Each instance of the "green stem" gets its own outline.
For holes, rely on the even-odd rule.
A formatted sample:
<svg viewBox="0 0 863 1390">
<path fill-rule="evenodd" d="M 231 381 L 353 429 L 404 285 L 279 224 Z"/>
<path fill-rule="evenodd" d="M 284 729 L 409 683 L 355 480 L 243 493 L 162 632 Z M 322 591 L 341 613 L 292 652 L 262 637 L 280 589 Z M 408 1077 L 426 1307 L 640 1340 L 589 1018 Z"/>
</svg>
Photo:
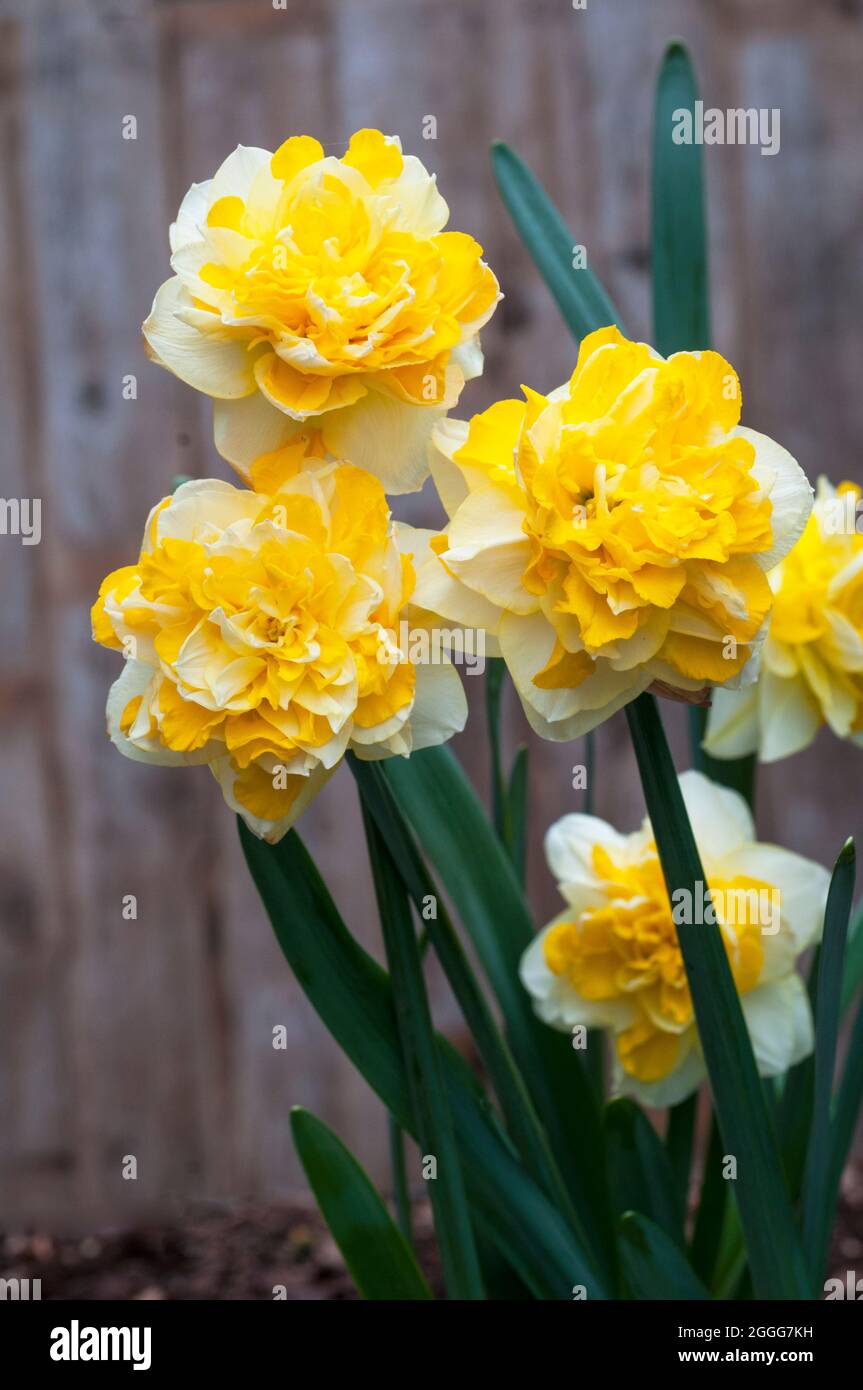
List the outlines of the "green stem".
<svg viewBox="0 0 863 1390">
<path fill-rule="evenodd" d="M 493 822 L 498 835 L 504 845 L 509 849 L 508 838 L 507 791 L 502 762 L 500 736 L 500 710 L 502 690 L 506 672 L 505 664 L 501 658 L 490 658 L 487 664 L 485 680 L 486 712 L 491 768 L 491 791 Z"/>
<path fill-rule="evenodd" d="M 385 839 L 405 888 L 420 914 L 433 905 L 434 914 L 426 923 L 425 932 L 437 955 L 465 1019 L 501 1105 L 510 1133 L 526 1165 L 541 1182 L 586 1247 L 589 1243 L 576 1214 L 524 1082 L 478 984 L 441 897 L 404 822 L 397 803 L 378 763 L 348 759 L 360 793 L 364 814 L 373 817 L 381 836 Z"/>
<path fill-rule="evenodd" d="M 585 764 L 586 786 L 584 805 L 584 813 L 591 816 L 594 812 L 594 778 L 596 763 L 596 747 L 595 730 L 590 730 L 585 737 Z"/>
<path fill-rule="evenodd" d="M 363 806 L 363 819 L 393 992 L 397 1025 L 423 1157 L 435 1159 L 435 1171 L 429 1186 L 445 1282 L 450 1298 L 482 1301 L 485 1295 L 452 1119 L 435 1038 L 410 905 L 391 855 L 368 812 Z"/>
<path fill-rule="evenodd" d="M 411 1205 L 405 1159 L 404 1133 L 391 1113 L 387 1111 L 388 1117 L 388 1129 L 390 1160 L 394 1199 L 398 1226 L 409 1246 L 413 1247 Z"/>
<path fill-rule="evenodd" d="M 720 926 L 697 921 L 691 912 L 693 920 L 676 925 L 703 1053 L 726 1152 L 735 1158 L 737 1195 L 754 1285 L 760 1298 L 809 1298 L 809 1283 L 785 1185 L 779 1153 Z M 708 886 L 654 697 L 643 694 L 625 707 L 652 828 L 672 905 L 701 902 Z"/>
<path fill-rule="evenodd" d="M 675 1188 L 679 1196 L 679 1211 L 681 1227 L 685 1229 L 688 1211 L 688 1198 L 692 1157 L 698 1102 L 698 1091 L 691 1096 L 670 1108 L 668 1119 L 668 1125 L 665 1142 L 669 1160 L 675 1179 Z"/>
<path fill-rule="evenodd" d="M 729 1185 L 722 1173 L 723 1146 L 719 1127 L 714 1115 L 711 1124 L 707 1151 L 705 1156 L 700 1195 L 690 1253 L 693 1266 L 704 1282 L 713 1286 L 717 1265 L 729 1194 Z"/>
</svg>

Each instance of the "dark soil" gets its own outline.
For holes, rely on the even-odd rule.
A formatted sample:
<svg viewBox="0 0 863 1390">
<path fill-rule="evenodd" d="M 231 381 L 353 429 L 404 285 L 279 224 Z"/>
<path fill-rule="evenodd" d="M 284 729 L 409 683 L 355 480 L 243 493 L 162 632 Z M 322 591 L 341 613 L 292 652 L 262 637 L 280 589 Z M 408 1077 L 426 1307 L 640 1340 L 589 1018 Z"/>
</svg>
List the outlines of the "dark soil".
<svg viewBox="0 0 863 1390">
<path fill-rule="evenodd" d="M 296 1203 L 231 1209 L 212 1207 L 189 1211 L 182 1221 L 90 1235 L 80 1238 L 57 1237 L 43 1232 L 10 1234 L 0 1239 L 0 1278 L 42 1279 L 42 1299 L 125 1300 L 209 1300 L 274 1299 L 276 1289 L 289 1300 L 344 1300 L 358 1296 L 337 1249 L 314 1208 Z M 829 1264 L 830 1274 L 845 1280 L 849 1270 L 863 1276 L 863 1163 L 846 1171 Z M 420 1257 L 434 1287 L 439 1283 L 430 1213 L 423 1203 L 414 1212 L 415 1238 Z"/>
</svg>

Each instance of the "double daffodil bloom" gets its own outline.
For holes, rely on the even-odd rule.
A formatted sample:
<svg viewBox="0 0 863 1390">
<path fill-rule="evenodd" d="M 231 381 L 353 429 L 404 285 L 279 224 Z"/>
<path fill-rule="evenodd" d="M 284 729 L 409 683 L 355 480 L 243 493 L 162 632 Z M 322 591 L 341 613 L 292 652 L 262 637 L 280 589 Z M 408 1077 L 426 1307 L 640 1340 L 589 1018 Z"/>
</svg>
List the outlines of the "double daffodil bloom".
<svg viewBox="0 0 863 1390">
<path fill-rule="evenodd" d="M 756 842 L 752 818 L 742 797 L 689 771 L 679 780 L 708 881 L 693 894 L 677 893 L 669 899 L 649 822 L 628 836 L 595 817 L 572 813 L 552 826 L 546 838 L 546 857 L 568 906 L 537 937 L 522 958 L 521 976 L 540 1018 L 560 1030 L 607 1028 L 613 1033 L 614 1090 L 652 1106 L 674 1105 L 698 1088 L 707 1077 L 677 933 L 677 924 L 719 925 L 761 1076 L 781 1075 L 813 1050 L 813 1025 L 806 990 L 794 967 L 798 956 L 820 937 L 830 875 L 820 865 L 775 846 Z"/>
<path fill-rule="evenodd" d="M 571 381 L 547 397 L 525 388 L 526 401 L 504 400 L 466 423 L 448 419 L 436 428 L 432 472 L 450 520 L 418 578 L 417 603 L 454 621 L 483 628 L 497 639 L 532 726 L 543 737 L 564 741 L 586 732 L 652 685 L 697 698 L 705 687 L 754 679 L 756 653 L 773 598 L 766 574 L 785 556 L 802 531 L 811 508 L 811 487 L 790 454 L 765 436 L 739 426 L 740 388 L 731 366 L 715 352 L 681 353 L 664 360 L 647 345 L 628 341 L 611 326 L 584 339 Z"/>
<path fill-rule="evenodd" d="M 255 834 L 274 842 L 283 836 L 351 748 L 360 758 L 383 758 L 442 742 L 464 726 L 467 709 L 460 679 L 448 659 L 421 665 L 411 658 L 404 635 L 414 578 L 411 550 L 424 548 L 423 536 L 393 525 L 381 484 L 361 468 L 324 458 L 320 439 L 301 437 L 252 466 L 252 490 L 213 480 L 187 482 L 157 505 L 149 517 L 139 561 L 107 576 L 92 614 L 95 640 L 125 653 L 126 666 L 107 699 L 108 731 L 119 750 L 134 760 L 168 765 L 208 763 L 229 803 Z"/>
<path fill-rule="evenodd" d="M 374 130 L 360 130 L 341 157 L 326 156 L 320 142 L 308 136 L 291 137 L 275 152 L 239 146 L 211 179 L 189 189 L 170 234 L 174 277 L 161 286 L 143 330 L 152 357 L 194 388 L 215 398 L 215 447 L 246 479 L 252 460 L 279 447 L 308 421 L 322 428 L 329 451 L 374 473 L 392 494 L 415 490 L 428 474 L 428 443 L 432 426 L 456 403 L 465 381 L 483 370 L 478 334 L 500 298 L 497 279 L 482 259 L 482 248 L 466 233 L 443 230 L 450 214 L 433 177 L 416 157 L 402 155 L 399 140 Z"/>
<path fill-rule="evenodd" d="M 743 692 L 716 692 L 708 722 L 705 746 L 715 758 L 732 758 L 756 752 L 762 762 L 772 762 L 806 748 L 824 724 L 840 737 L 863 743 L 863 536 L 857 528 L 860 523 L 860 488 L 846 482 L 837 490 L 823 477 L 818 483 L 816 503 L 801 539 L 783 562 L 769 575 L 774 598 L 758 684 Z"/>
</svg>

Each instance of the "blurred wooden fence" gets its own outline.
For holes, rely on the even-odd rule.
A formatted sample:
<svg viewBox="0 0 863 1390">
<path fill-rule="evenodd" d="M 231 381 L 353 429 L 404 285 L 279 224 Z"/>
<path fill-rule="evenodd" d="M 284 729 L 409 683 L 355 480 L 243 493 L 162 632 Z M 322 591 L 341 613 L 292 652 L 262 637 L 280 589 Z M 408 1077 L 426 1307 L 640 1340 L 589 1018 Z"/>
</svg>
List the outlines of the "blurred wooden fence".
<svg viewBox="0 0 863 1390">
<path fill-rule="evenodd" d="M 741 370 L 747 421 L 783 439 L 812 475 L 859 476 L 863 418 L 863 278 L 860 274 L 863 100 L 860 4 L 783 0 L 589 0 L 585 11 L 559 0 L 291 0 L 283 10 L 268 0 L 23 0 L 0 4 L 0 377 L 2 496 L 42 499 L 42 544 L 0 536 L 0 785 L 0 1218 L 84 1225 L 198 1197 L 280 1193 L 299 1181 L 286 1127 L 289 1104 L 306 1103 L 334 1125 L 378 1177 L 385 1171 L 383 1112 L 319 1025 L 278 954 L 239 857 L 233 823 L 205 769 L 177 773 L 127 763 L 103 735 L 103 703 L 118 660 L 90 644 L 88 610 L 102 575 L 135 554 L 146 511 L 177 473 L 219 473 L 204 402 L 144 359 L 138 327 L 168 267 L 167 227 L 188 184 L 209 176 L 237 142 L 275 147 L 289 132 L 309 131 L 338 151 L 354 129 L 371 123 L 397 133 L 437 171 L 456 226 L 480 237 L 508 295 L 486 337 L 487 375 L 465 395 L 468 412 L 526 381 L 550 388 L 571 370 L 573 347 L 495 196 L 486 150 L 492 136 L 508 138 L 548 184 L 635 333 L 649 335 L 648 158 L 654 73 L 666 40 L 682 33 L 694 51 L 707 104 L 781 108 L 781 152 L 770 158 L 749 147 L 707 150 L 715 340 Z M 815 750 L 765 775 L 761 819 L 768 836 L 828 858 L 859 823 L 861 754 L 824 739 Z M 340 775 L 305 819 L 302 830 L 357 935 L 379 950 L 350 779 Z M 572 749 L 533 746 L 531 890 L 539 921 L 555 911 L 555 895 L 541 864 L 541 834 L 552 818 L 573 807 Z M 597 809 L 631 827 L 643 814 L 622 725 L 617 719 L 601 731 Z M 485 780 L 483 712 L 474 697 L 475 716 L 458 747 L 474 775 Z M 435 520 L 434 502 L 422 497 L 407 504 L 411 518 Z M 455 1013 L 437 982 L 441 1024 L 456 1028 Z M 122 1157 L 138 1157 L 138 1182 L 122 1181 Z M 437 116 L 437 141 L 422 141 L 423 116 Z M 272 1049 L 274 1025 L 288 1027 L 288 1050 Z M 138 400 L 123 400 L 122 378 L 137 376 Z M 124 920 L 123 897 L 136 896 L 137 920 Z M 137 140 L 121 138 L 126 115 L 137 119 Z"/>
</svg>

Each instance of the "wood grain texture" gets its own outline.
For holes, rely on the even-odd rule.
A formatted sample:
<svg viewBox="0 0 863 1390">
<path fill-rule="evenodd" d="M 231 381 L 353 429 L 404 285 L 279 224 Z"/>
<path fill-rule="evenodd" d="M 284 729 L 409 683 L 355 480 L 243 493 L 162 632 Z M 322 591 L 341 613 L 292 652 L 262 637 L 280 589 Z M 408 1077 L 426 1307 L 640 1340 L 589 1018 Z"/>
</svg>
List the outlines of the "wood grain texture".
<svg viewBox="0 0 863 1390">
<path fill-rule="evenodd" d="M 544 180 L 635 334 L 649 334 L 648 160 L 655 70 L 667 39 L 679 33 L 690 44 L 708 105 L 780 107 L 782 150 L 771 159 L 748 147 L 706 150 L 715 343 L 741 370 L 747 422 L 783 440 L 810 473 L 861 479 L 863 282 L 860 271 L 863 181 L 860 5 L 801 1 L 590 0 L 582 12 L 559 0 L 291 0 L 283 11 L 266 0 L 8 0 L 0 5 L 0 380 L 2 496 L 41 496 L 44 538 L 38 547 L 0 536 L 0 817 L 0 1217 L 81 1225 L 184 1204 L 189 1198 L 279 1194 L 302 1182 L 287 1131 L 288 1106 L 303 1103 L 334 1127 L 379 1180 L 386 1179 L 384 1114 L 320 1026 L 277 952 L 241 861 L 232 821 L 205 769 L 167 771 L 124 762 L 104 739 L 102 707 L 118 661 L 89 642 L 88 607 L 104 574 L 136 553 L 146 512 L 178 473 L 229 475 L 211 446 L 209 405 L 145 359 L 138 328 L 168 267 L 167 226 L 188 184 L 207 177 L 237 142 L 275 147 L 289 133 L 310 131 L 336 152 L 362 124 L 394 131 L 437 172 L 455 225 L 479 237 L 507 295 L 485 337 L 487 372 L 464 393 L 464 414 L 527 383 L 549 389 L 571 371 L 574 348 L 495 195 L 486 149 L 493 136 L 508 139 Z M 830 862 L 846 834 L 861 830 L 858 753 L 823 735 L 814 749 L 761 775 L 762 834 Z M 352 784 L 341 772 L 306 817 L 301 830 L 354 931 L 372 952 L 380 951 Z M 547 824 L 579 803 L 570 781 L 581 751 L 531 741 L 530 893 L 539 923 L 558 909 L 540 849 Z M 622 716 L 599 731 L 596 811 L 630 829 L 644 814 Z M 457 750 L 483 789 L 488 773 L 480 681 L 467 679 L 474 714 Z M 399 514 L 425 525 L 439 521 L 435 500 L 426 494 L 399 502 Z M 458 1015 L 433 971 L 440 1024 L 458 1036 Z M 511 695 L 505 709 L 510 747 L 527 735 Z M 667 717 L 685 766 L 683 718 L 676 708 Z M 138 1157 L 138 1181 L 122 1180 L 125 1154 Z M 137 117 L 138 140 L 121 139 L 125 115 Z M 271 1047 L 276 1024 L 288 1028 L 287 1051 Z M 137 401 L 123 400 L 122 378 L 137 377 Z M 422 140 L 424 116 L 437 117 L 437 140 Z M 126 894 L 137 896 L 137 921 L 121 915 Z"/>
</svg>

